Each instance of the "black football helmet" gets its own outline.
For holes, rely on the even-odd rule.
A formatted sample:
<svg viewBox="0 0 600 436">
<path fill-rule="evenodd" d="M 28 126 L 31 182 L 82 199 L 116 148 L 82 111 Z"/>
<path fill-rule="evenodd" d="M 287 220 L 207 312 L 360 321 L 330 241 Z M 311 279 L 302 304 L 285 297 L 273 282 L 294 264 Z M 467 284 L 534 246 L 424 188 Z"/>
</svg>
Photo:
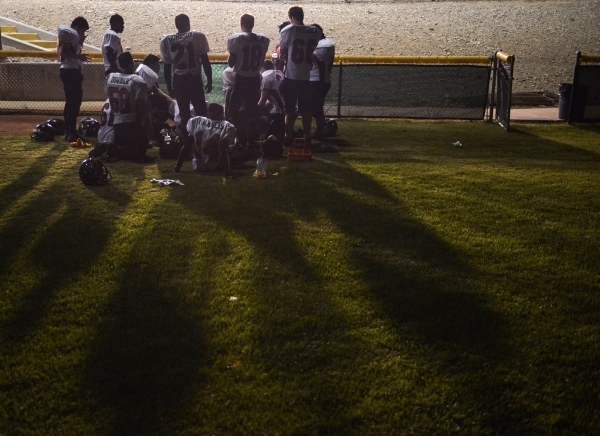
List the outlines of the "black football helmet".
<svg viewBox="0 0 600 436">
<path fill-rule="evenodd" d="M 111 179 L 111 175 L 109 171 L 103 163 L 97 159 L 93 158 L 86 158 L 81 164 L 79 170 L 79 175 L 82 182 L 88 186 L 97 186 L 110 184 Z"/>
<path fill-rule="evenodd" d="M 46 142 L 53 141 L 55 137 L 55 129 L 49 124 L 45 123 L 43 124 L 39 124 L 30 135 L 31 139 L 35 141 L 41 141 Z"/>
<path fill-rule="evenodd" d="M 65 120 L 57 119 L 50 119 L 45 122 L 50 125 L 54 128 L 56 136 L 60 136 L 65 134 L 66 129 L 66 125 L 64 121 Z"/>
<path fill-rule="evenodd" d="M 338 125 L 336 120 L 332 119 L 328 119 L 325 125 L 323 133 L 325 137 L 330 137 L 335 136 L 338 130 Z"/>
<path fill-rule="evenodd" d="M 261 153 L 265 158 L 269 159 L 273 159 L 282 157 L 283 153 L 283 147 L 281 143 L 273 134 L 262 143 L 261 148 Z"/>
<path fill-rule="evenodd" d="M 170 129 L 163 129 L 160 133 L 158 144 L 159 148 L 159 155 L 161 159 L 169 160 L 170 159 L 177 159 L 181 150 L 182 146 L 180 139 L 177 135 L 175 131 Z"/>
<path fill-rule="evenodd" d="M 84 118 L 79 121 L 78 126 L 78 132 L 80 136 L 87 137 L 97 137 L 99 129 L 102 125 L 96 119 L 87 117 L 89 118 Z"/>
</svg>

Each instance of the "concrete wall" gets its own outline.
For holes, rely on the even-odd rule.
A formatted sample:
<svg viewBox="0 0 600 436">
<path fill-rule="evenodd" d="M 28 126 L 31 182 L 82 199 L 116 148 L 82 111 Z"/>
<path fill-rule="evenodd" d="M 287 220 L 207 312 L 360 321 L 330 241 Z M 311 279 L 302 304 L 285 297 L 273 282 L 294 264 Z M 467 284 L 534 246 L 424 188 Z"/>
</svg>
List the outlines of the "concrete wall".
<svg viewBox="0 0 600 436">
<path fill-rule="evenodd" d="M 0 63 L 0 100 L 13 101 L 64 101 L 63 85 L 59 75 L 59 63 Z M 84 83 L 84 91 L 83 95 L 84 101 L 105 101 L 104 83 L 105 77 L 103 63 L 93 63 L 83 65 Z"/>
</svg>

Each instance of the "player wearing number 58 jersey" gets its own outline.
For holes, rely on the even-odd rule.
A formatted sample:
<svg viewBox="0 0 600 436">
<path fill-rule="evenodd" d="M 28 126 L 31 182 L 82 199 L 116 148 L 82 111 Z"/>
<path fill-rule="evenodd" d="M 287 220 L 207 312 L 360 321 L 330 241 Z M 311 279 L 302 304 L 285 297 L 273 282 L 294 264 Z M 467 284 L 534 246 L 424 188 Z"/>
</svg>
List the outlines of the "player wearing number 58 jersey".
<svg viewBox="0 0 600 436">
<path fill-rule="evenodd" d="M 160 43 L 160 49 L 161 57 L 164 63 L 164 75 L 168 91 L 171 96 L 176 98 L 181 114 L 184 138 L 186 134 L 185 127 L 191 116 L 189 108 L 191 102 L 197 115 L 206 115 L 205 92 L 210 93 L 212 89 L 212 68 L 208 58 L 209 46 L 206 36 L 200 32 L 191 30 L 189 17 L 183 13 L 175 17 L 175 24 L 178 32 L 164 37 Z M 201 64 L 207 79 L 206 87 L 203 86 L 200 68 Z M 173 69 L 173 81 L 171 74 Z"/>
<path fill-rule="evenodd" d="M 245 13 L 240 19 L 241 32 L 234 34 L 228 38 L 227 47 L 229 53 L 228 64 L 233 70 L 235 74 L 235 83 L 227 104 L 230 121 L 235 125 L 238 132 L 238 139 L 243 143 L 248 142 L 248 120 L 254 120 L 252 124 L 256 125 L 259 117 L 258 103 L 260 96 L 261 76 L 260 72 L 269 44 L 269 39 L 261 34 L 256 34 L 252 32 L 254 25 L 254 16 Z M 245 110 L 241 111 L 242 105 Z"/>
<path fill-rule="evenodd" d="M 110 73 L 106 80 L 105 88 L 110 104 L 113 118 L 114 134 L 114 141 L 123 157 L 136 161 L 141 161 L 145 156 L 149 141 L 153 134 L 147 103 L 148 88 L 146 82 L 139 76 L 135 74 L 135 66 L 132 55 L 127 51 L 117 58 L 123 73 Z"/>
<path fill-rule="evenodd" d="M 302 121 L 306 141 L 310 142 L 311 115 L 309 104 L 309 79 L 312 66 L 312 55 L 321 37 L 321 32 L 318 28 L 303 25 L 304 15 L 301 7 L 295 6 L 288 9 L 288 16 L 291 23 L 280 31 L 280 50 L 281 56 L 285 63 L 284 80 L 280 87 L 280 91 L 284 98 L 286 118 L 286 128 L 285 143 L 290 143 L 292 139 L 296 117 L 296 102 L 298 106 L 298 112 L 302 117 Z"/>
</svg>

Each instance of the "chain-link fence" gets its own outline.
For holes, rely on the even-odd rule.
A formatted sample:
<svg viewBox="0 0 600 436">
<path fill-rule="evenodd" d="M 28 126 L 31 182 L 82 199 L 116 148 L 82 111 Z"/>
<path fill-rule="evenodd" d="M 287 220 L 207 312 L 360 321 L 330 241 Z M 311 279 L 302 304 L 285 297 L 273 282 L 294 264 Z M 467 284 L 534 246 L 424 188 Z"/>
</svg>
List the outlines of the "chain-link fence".
<svg viewBox="0 0 600 436">
<path fill-rule="evenodd" d="M 600 121 L 600 56 L 586 56 L 578 52 L 577 55 L 572 88 L 571 101 L 568 119 L 569 123 L 576 122 L 595 122 Z"/>
<path fill-rule="evenodd" d="M 489 88 L 492 63 L 489 57 L 394 57 L 380 58 L 338 57 L 331 76 L 332 86 L 325 103 L 325 112 L 328 117 L 386 117 L 438 119 L 484 119 L 489 100 Z M 22 58 L 15 62 L 0 62 L 0 112 L 43 113 L 62 113 L 64 94 L 58 72 L 59 63 L 50 61 L 33 62 L 29 59 Z M 84 64 L 84 101 L 81 114 L 99 113 L 105 99 L 103 65 L 99 63 Z M 211 102 L 224 104 L 225 96 L 222 87 L 222 74 L 227 65 L 223 61 L 212 62 L 213 91 L 205 97 Z M 166 89 L 161 67 L 158 79 L 162 89 Z"/>
</svg>

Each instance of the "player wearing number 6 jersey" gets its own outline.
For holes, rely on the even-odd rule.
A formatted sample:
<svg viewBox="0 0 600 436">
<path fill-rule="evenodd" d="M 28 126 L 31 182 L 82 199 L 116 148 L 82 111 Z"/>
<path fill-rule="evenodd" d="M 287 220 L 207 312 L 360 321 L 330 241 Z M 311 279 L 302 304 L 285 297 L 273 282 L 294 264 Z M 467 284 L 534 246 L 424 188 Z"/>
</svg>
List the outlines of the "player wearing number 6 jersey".
<svg viewBox="0 0 600 436">
<path fill-rule="evenodd" d="M 152 139 L 153 132 L 146 101 L 148 92 L 148 88 L 144 79 L 135 74 L 135 66 L 132 55 L 126 51 L 117 58 L 123 73 L 110 73 L 106 79 L 105 90 L 108 96 L 114 121 L 114 141 L 123 157 L 136 161 L 140 161 L 144 159 L 148 145 L 148 141 Z"/>
<path fill-rule="evenodd" d="M 197 115 L 206 115 L 205 92 L 210 93 L 212 89 L 212 68 L 208 58 L 209 46 L 206 36 L 200 32 L 191 30 L 189 17 L 183 13 L 175 17 L 175 24 L 178 32 L 164 37 L 160 43 L 160 49 L 161 57 L 164 63 L 164 75 L 169 94 L 176 99 L 181 112 L 183 135 L 186 136 L 185 127 L 191 116 L 189 108 L 191 102 Z M 207 79 L 206 87 L 203 86 L 200 66 L 201 64 Z M 171 80 L 171 70 L 173 70 L 173 80 Z"/>
<path fill-rule="evenodd" d="M 229 53 L 228 64 L 233 70 L 235 74 L 235 82 L 228 103 L 227 101 L 229 119 L 235 125 L 238 132 L 238 139 L 244 144 L 248 142 L 248 120 L 254 120 L 252 124 L 256 125 L 259 116 L 258 103 L 260 98 L 261 76 L 260 72 L 269 44 L 269 39 L 261 34 L 256 34 L 252 32 L 254 25 L 254 16 L 245 13 L 240 20 L 241 32 L 234 34 L 228 38 L 227 47 Z M 241 111 L 243 105 L 245 110 Z"/>
<path fill-rule="evenodd" d="M 296 115 L 296 102 L 298 106 L 298 112 L 302 117 L 302 122 L 306 140 L 310 143 L 311 117 L 309 102 L 309 79 L 312 66 L 312 54 L 322 36 L 320 30 L 314 27 L 303 25 L 304 14 L 301 7 L 295 6 L 289 9 L 288 14 L 291 24 L 280 30 L 280 50 L 281 56 L 285 63 L 284 80 L 280 87 L 280 91 L 284 98 L 286 118 L 286 126 L 285 143 L 289 144 L 292 140 Z"/>
</svg>

